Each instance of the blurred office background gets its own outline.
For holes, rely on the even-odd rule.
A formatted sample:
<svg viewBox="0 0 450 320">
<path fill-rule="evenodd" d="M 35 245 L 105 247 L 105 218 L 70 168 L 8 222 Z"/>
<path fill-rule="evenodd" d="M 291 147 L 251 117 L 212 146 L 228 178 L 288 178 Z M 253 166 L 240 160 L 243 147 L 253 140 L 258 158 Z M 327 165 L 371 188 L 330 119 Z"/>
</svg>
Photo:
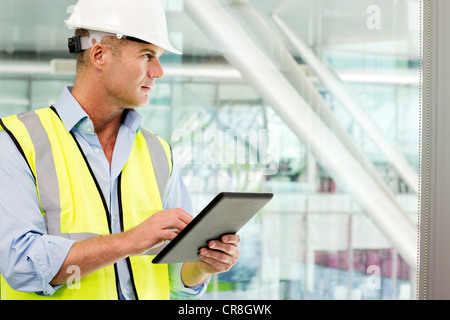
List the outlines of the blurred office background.
<svg viewBox="0 0 450 320">
<path fill-rule="evenodd" d="M 230 272 L 213 277 L 204 299 L 415 299 L 416 284 L 418 199 L 419 128 L 420 0 L 164 0 L 171 40 L 184 54 L 180 56 L 167 53 L 161 58 L 166 75 L 151 94 L 149 106 L 141 109 L 145 125 L 171 143 L 175 159 L 190 190 L 196 210 L 200 210 L 220 191 L 274 192 L 274 199 L 241 230 L 241 258 Z M 75 59 L 67 51 L 67 39 L 73 32 L 64 26 L 76 0 L 41 1 L 23 0 L 0 0 L 0 117 L 49 106 L 56 100 L 64 87 L 73 83 L 75 76 Z"/>
</svg>

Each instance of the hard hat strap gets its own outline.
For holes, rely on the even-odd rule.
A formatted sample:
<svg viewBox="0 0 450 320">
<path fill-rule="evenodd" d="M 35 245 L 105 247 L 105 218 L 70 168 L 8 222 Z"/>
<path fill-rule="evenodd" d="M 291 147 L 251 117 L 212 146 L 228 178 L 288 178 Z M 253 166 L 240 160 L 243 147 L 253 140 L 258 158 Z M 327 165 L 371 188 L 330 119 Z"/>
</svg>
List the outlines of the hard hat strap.
<svg viewBox="0 0 450 320">
<path fill-rule="evenodd" d="M 68 45 L 70 54 L 71 53 L 77 53 L 90 48 L 94 45 L 93 40 L 95 39 L 97 44 L 98 43 L 102 43 L 101 42 L 105 36 L 117 36 L 117 38 L 121 39 L 121 36 L 112 33 L 108 33 L 96 31 L 89 31 L 90 35 L 87 37 L 74 36 L 68 39 Z"/>
<path fill-rule="evenodd" d="M 94 45 L 93 40 L 95 39 L 97 44 L 101 42 L 105 36 L 115 36 L 119 39 L 123 38 L 128 40 L 137 42 L 142 43 L 149 43 L 145 41 L 137 38 L 126 36 L 119 35 L 112 33 L 108 33 L 96 31 L 89 30 L 90 35 L 87 37 L 74 36 L 68 39 L 68 45 L 70 53 L 77 53 L 90 48 Z"/>
<path fill-rule="evenodd" d="M 78 53 L 84 50 L 84 49 L 81 48 L 85 46 L 81 44 L 81 37 L 77 36 L 73 36 L 68 39 L 68 44 L 69 52 L 72 53 Z M 85 42 L 84 40 L 83 42 Z"/>
</svg>

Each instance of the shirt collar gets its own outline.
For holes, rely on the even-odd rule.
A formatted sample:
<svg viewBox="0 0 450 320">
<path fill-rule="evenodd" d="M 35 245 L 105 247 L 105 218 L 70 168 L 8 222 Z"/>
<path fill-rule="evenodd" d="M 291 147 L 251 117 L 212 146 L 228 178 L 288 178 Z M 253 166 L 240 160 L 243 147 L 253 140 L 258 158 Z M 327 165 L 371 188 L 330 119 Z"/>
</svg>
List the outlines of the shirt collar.
<svg viewBox="0 0 450 320">
<path fill-rule="evenodd" d="M 74 86 L 68 86 L 63 91 L 57 100 L 53 105 L 57 111 L 67 131 L 70 132 L 75 127 L 79 128 L 82 131 L 93 134 L 93 126 L 88 115 L 74 97 L 72 96 L 71 91 Z M 122 122 L 132 132 L 138 133 L 140 129 L 142 119 L 142 115 L 135 109 L 127 109 L 125 116 Z"/>
</svg>

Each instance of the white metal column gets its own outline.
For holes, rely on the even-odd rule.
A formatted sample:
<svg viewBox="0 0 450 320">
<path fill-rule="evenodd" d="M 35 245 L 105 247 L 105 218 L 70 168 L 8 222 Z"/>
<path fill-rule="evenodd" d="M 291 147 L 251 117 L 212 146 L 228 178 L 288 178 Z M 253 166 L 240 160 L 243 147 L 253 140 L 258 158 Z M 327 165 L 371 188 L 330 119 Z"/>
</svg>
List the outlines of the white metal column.
<svg viewBox="0 0 450 320">
<path fill-rule="evenodd" d="M 421 216 L 420 239 L 420 262 L 417 299 L 450 299 L 450 252 L 449 248 L 450 238 L 450 126 L 450 110 L 449 106 L 450 92 L 448 88 L 450 81 L 450 21 L 448 17 L 450 13 L 450 0 L 423 0 L 423 52 L 422 139 L 421 176 Z"/>
</svg>

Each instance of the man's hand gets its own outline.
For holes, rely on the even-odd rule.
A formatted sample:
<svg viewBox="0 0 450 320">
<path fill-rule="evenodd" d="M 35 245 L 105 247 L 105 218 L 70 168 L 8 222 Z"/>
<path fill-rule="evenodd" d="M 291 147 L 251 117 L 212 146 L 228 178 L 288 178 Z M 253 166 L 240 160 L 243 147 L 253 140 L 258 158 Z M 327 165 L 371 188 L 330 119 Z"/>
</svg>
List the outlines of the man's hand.
<svg viewBox="0 0 450 320">
<path fill-rule="evenodd" d="M 208 244 L 208 248 L 203 248 L 200 250 L 199 257 L 202 261 L 199 266 L 200 270 L 208 274 L 221 273 L 228 271 L 237 261 L 240 254 L 239 247 L 240 239 L 239 235 L 233 234 L 228 235 L 221 236 L 221 241 L 217 240 L 211 240 Z"/>
<path fill-rule="evenodd" d="M 178 233 L 185 228 L 187 224 L 191 222 L 193 218 L 191 215 L 181 208 L 175 208 L 173 209 L 163 210 L 155 213 L 146 220 L 137 226 L 125 232 L 123 235 L 127 237 L 127 241 L 131 248 L 129 252 L 130 255 L 138 255 L 162 243 L 167 240 L 172 241 Z"/>
<path fill-rule="evenodd" d="M 201 248 L 199 255 L 201 262 L 192 262 L 184 263 L 182 270 L 182 279 L 184 284 L 189 287 L 200 285 L 206 282 L 212 274 L 227 272 L 237 261 L 240 254 L 239 248 L 238 246 L 240 242 L 240 236 L 235 234 L 223 235 L 220 240 L 212 240 L 208 242 L 208 247 Z"/>
</svg>

